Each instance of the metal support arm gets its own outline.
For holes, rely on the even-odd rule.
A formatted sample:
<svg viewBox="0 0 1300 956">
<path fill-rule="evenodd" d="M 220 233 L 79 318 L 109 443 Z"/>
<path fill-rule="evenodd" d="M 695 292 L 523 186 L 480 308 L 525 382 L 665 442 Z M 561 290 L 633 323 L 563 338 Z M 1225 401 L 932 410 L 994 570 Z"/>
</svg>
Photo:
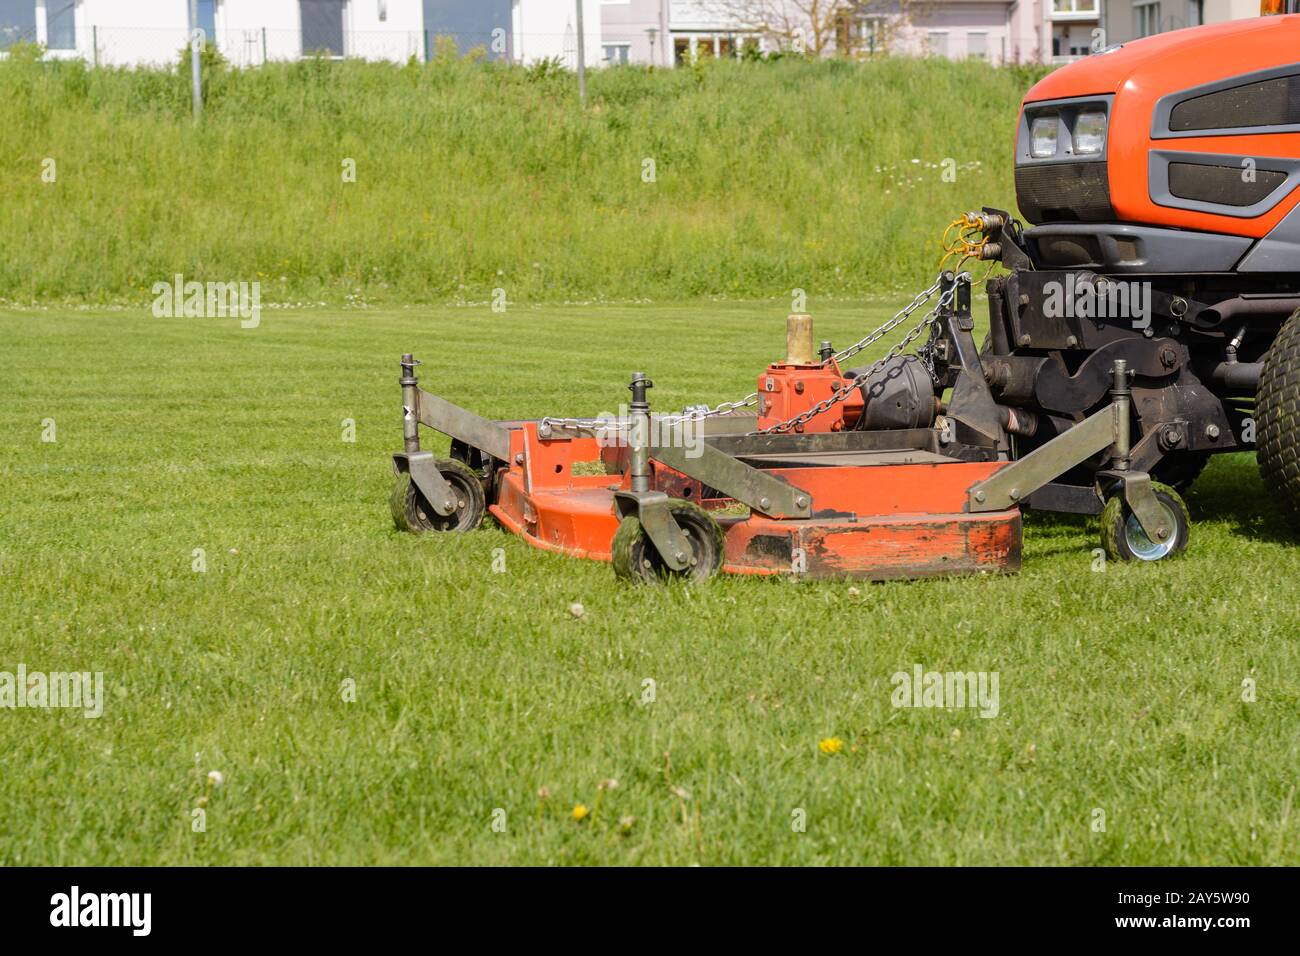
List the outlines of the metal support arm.
<svg viewBox="0 0 1300 956">
<path fill-rule="evenodd" d="M 776 518 L 809 518 L 812 513 L 812 497 L 808 492 L 783 480 L 753 467 L 699 439 L 688 446 L 682 433 L 682 424 L 665 429 L 667 442 L 651 449 L 651 457 L 677 471 L 701 482 L 765 515 Z"/>
</svg>

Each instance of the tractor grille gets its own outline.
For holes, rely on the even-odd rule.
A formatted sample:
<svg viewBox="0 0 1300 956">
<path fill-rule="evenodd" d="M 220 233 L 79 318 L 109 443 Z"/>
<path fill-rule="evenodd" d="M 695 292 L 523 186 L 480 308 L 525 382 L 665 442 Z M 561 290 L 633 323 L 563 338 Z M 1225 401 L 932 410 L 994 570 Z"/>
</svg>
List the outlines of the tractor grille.
<svg viewBox="0 0 1300 956">
<path fill-rule="evenodd" d="M 1017 201 L 1022 214 L 1030 223 L 1039 224 L 1058 222 L 1111 222 L 1115 216 L 1109 196 L 1108 169 L 1106 162 L 1070 163 L 1018 166 L 1015 172 Z"/>
<path fill-rule="evenodd" d="M 1300 75 L 1288 75 L 1230 88 L 1185 100 L 1177 104 L 1170 113 L 1169 128 L 1172 132 L 1190 132 L 1204 130 L 1300 125 Z"/>
<path fill-rule="evenodd" d="M 1169 165 L 1169 191 L 1173 196 L 1184 199 L 1238 207 L 1250 206 L 1262 200 L 1287 179 L 1287 173 L 1278 171 L 1260 169 L 1254 170 L 1254 181 L 1243 181 L 1242 166 L 1224 166 L 1172 161 Z"/>
</svg>

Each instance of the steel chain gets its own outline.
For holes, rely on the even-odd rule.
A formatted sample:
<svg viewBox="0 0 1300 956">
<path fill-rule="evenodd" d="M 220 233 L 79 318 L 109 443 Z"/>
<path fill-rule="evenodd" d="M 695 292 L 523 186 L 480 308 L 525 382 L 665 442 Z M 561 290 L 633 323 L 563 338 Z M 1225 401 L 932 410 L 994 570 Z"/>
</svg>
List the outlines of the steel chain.
<svg viewBox="0 0 1300 956">
<path fill-rule="evenodd" d="M 750 434 L 784 433 L 807 422 L 849 396 L 868 377 L 898 355 L 928 327 L 933 326 L 941 309 L 953 302 L 957 286 L 972 279 L 970 274 L 963 272 L 957 276 L 953 287 L 941 295 L 939 300 L 915 327 L 883 357 L 859 375 L 848 377 L 829 397 L 803 413 L 788 420 Z M 910 303 L 884 323 L 853 344 L 835 353 L 832 360 L 838 363 L 861 352 L 898 327 L 941 288 L 943 282 L 938 278 L 931 286 L 916 295 Z M 670 427 L 683 423 L 727 415 L 758 404 L 760 393 L 754 392 L 737 401 L 724 402 L 712 407 L 705 405 L 688 408 L 677 414 L 659 418 L 661 424 Z M 609 418 L 557 418 L 547 416 L 539 424 L 566 430 L 626 430 L 630 425 L 626 420 Z M 935 374 L 932 357 L 924 363 L 932 378 Z"/>
<path fill-rule="evenodd" d="M 971 274 L 963 272 L 957 276 L 953 286 L 942 293 L 933 308 L 897 343 L 881 358 L 855 375 L 849 376 L 826 398 L 799 415 L 751 433 L 751 435 L 782 434 L 798 428 L 847 398 L 871 376 L 895 358 L 927 328 L 935 325 L 940 311 L 946 306 L 951 305 L 961 284 L 970 282 Z M 911 304 L 869 335 L 844 351 L 847 357 L 859 352 L 899 325 L 942 285 L 937 280 L 934 285 L 917 296 Z M 933 369 L 927 366 L 933 378 Z"/>
</svg>

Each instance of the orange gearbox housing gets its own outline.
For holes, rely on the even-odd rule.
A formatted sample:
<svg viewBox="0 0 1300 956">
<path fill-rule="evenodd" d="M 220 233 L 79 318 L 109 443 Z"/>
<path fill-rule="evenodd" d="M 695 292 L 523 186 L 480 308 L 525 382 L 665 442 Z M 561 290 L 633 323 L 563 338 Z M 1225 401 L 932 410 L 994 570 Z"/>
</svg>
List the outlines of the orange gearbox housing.
<svg viewBox="0 0 1300 956">
<path fill-rule="evenodd" d="M 1275 131 L 1193 132 L 1178 136 L 1155 128 L 1159 101 L 1173 94 L 1294 64 L 1300 73 L 1300 14 L 1263 17 L 1179 30 L 1131 41 L 1110 50 L 1084 58 L 1051 73 L 1030 90 L 1022 103 L 1021 114 L 1036 102 L 1074 97 L 1113 95 L 1106 143 L 1110 200 L 1115 222 L 1175 228 L 1258 238 L 1267 235 L 1300 201 L 1300 189 L 1294 189 L 1258 216 L 1228 215 L 1197 209 L 1178 208 L 1158 202 L 1151 193 L 1152 151 L 1221 154 L 1255 158 L 1263 169 L 1267 158 L 1300 159 L 1300 126 L 1285 124 Z"/>
</svg>

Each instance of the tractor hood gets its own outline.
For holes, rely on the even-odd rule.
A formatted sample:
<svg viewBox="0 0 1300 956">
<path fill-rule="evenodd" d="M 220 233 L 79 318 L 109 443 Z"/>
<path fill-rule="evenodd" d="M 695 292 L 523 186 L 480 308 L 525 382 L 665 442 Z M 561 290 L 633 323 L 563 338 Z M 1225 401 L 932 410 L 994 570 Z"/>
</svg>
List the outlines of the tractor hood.
<svg viewBox="0 0 1300 956">
<path fill-rule="evenodd" d="M 1120 92 L 1133 73 L 1167 66 L 1177 68 L 1188 80 L 1187 86 L 1233 74 L 1231 68 L 1225 73 L 1215 69 L 1214 47 L 1223 44 L 1238 46 L 1244 44 L 1275 47 L 1282 31 L 1295 43 L 1300 44 L 1300 14 L 1281 17 L 1260 17 L 1171 31 L 1123 43 L 1055 70 L 1029 90 L 1024 99 L 1025 103 L 1062 98 Z M 1291 47 L 1291 54 L 1300 60 L 1300 45 Z"/>
<path fill-rule="evenodd" d="M 1028 91 L 1022 104 L 1014 149 L 1017 200 L 1023 218 L 1034 224 L 1103 223 L 1152 226 L 1252 238 L 1267 236 L 1300 201 L 1300 14 L 1261 17 L 1174 31 L 1121 44 L 1054 71 Z M 1293 220 L 1300 233 L 1300 211 Z"/>
</svg>

